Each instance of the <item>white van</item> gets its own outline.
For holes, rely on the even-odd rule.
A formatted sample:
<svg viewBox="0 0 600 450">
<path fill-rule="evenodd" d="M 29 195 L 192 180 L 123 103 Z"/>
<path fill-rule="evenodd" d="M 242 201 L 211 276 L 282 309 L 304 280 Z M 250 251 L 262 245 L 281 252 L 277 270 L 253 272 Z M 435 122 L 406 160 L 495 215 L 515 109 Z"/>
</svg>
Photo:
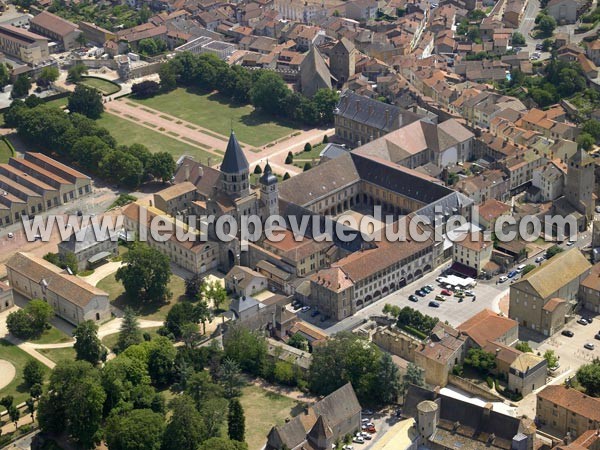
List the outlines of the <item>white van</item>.
<svg viewBox="0 0 600 450">
<path fill-rule="evenodd" d="M 521 264 L 519 265 L 518 265 L 516 269 L 518 273 L 521 273 L 526 266 L 525 264 Z"/>
</svg>

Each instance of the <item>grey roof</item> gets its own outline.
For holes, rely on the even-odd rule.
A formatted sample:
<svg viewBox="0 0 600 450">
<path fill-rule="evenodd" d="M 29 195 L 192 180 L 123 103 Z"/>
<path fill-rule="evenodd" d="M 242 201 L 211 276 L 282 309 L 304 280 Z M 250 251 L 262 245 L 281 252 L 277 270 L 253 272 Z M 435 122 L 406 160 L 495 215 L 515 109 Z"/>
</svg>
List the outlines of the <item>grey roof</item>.
<svg viewBox="0 0 600 450">
<path fill-rule="evenodd" d="M 333 51 L 344 50 L 348 53 L 351 53 L 355 48 L 355 46 L 351 41 L 344 37 L 342 37 L 335 45 L 333 48 Z"/>
<path fill-rule="evenodd" d="M 414 213 L 417 215 L 426 217 L 433 223 L 436 214 L 443 214 L 454 215 L 459 213 L 462 208 L 472 205 L 474 201 L 460 192 L 452 191 L 448 189 L 448 195 L 442 197 L 429 203 L 425 206 Z"/>
<path fill-rule="evenodd" d="M 229 309 L 235 313 L 239 318 L 239 314 L 249 309 L 258 307 L 259 309 L 265 306 L 260 302 L 254 298 L 249 296 L 240 296 L 239 298 L 235 298 L 231 301 Z"/>
<path fill-rule="evenodd" d="M 335 427 L 360 412 L 361 408 L 351 383 L 347 383 L 314 405 L 313 408 L 317 416 L 324 416 L 330 426 Z"/>
<path fill-rule="evenodd" d="M 269 186 L 273 185 L 277 183 L 277 178 L 273 173 L 271 167 L 267 161 L 262 175 L 259 180 L 261 184 Z"/>
<path fill-rule="evenodd" d="M 335 112 L 335 114 L 347 119 L 387 132 L 392 131 L 422 118 L 423 117 L 410 111 L 363 96 L 356 94 L 352 91 L 346 90 L 341 96 Z"/>
<path fill-rule="evenodd" d="M 116 243 L 118 239 L 118 233 L 105 230 L 102 232 L 99 231 L 97 236 L 93 226 L 88 226 L 70 234 L 69 239 L 58 244 L 60 250 L 67 252 L 71 252 L 76 254 L 87 249 L 107 240 L 112 240 Z"/>
<path fill-rule="evenodd" d="M 219 170 L 224 173 L 234 174 L 249 170 L 249 164 L 233 131 L 232 130 L 229 140 L 223 160 Z"/>
<path fill-rule="evenodd" d="M 320 158 L 334 159 L 349 152 L 349 149 L 341 145 L 333 143 L 328 143 L 325 147 L 320 153 Z"/>
<path fill-rule="evenodd" d="M 302 93 L 306 96 L 311 97 L 320 89 L 332 89 L 331 74 L 323 57 L 317 48 L 313 46 L 300 65 L 300 76 Z"/>
</svg>

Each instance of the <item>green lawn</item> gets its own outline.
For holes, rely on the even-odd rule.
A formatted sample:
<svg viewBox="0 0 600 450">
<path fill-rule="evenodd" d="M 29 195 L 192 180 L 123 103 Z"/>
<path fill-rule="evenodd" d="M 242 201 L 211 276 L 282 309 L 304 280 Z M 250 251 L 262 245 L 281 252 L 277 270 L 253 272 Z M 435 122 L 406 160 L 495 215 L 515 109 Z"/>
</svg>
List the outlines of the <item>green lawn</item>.
<svg viewBox="0 0 600 450">
<path fill-rule="evenodd" d="M 136 143 L 143 144 L 152 152 L 166 151 L 172 154 L 175 159 L 177 159 L 184 154 L 192 156 L 198 161 L 206 163 L 209 157 L 211 165 L 215 164 L 221 160 L 219 156 L 211 154 L 199 148 L 171 138 L 151 129 L 147 128 L 115 115 L 105 112 L 100 119 L 97 120 L 98 124 L 108 129 L 114 138 L 117 140 L 118 144 L 129 145 Z"/>
<path fill-rule="evenodd" d="M 115 333 L 105 336 L 102 340 L 103 344 L 110 349 L 114 348 L 117 343 L 119 333 Z M 147 328 L 141 329 L 142 333 L 148 333 L 153 340 L 158 334 L 157 332 L 160 327 L 150 327 L 152 328 Z"/>
<path fill-rule="evenodd" d="M 27 362 L 34 359 L 29 355 L 4 339 L 0 339 L 0 358 L 10 362 L 16 367 L 16 375 L 12 382 L 4 388 L 0 390 L 0 398 L 7 395 L 12 395 L 14 398 L 14 404 L 22 403 L 30 397 L 28 387 L 24 385 L 22 377 L 23 372 L 23 368 Z M 47 376 L 51 371 L 45 365 L 44 370 Z"/>
<path fill-rule="evenodd" d="M 284 424 L 286 418 L 290 418 L 298 414 L 302 409 L 301 404 L 290 398 L 273 393 L 253 385 L 249 385 L 242 389 L 242 394 L 240 401 L 243 407 L 246 421 L 246 440 L 249 450 L 259 450 L 265 445 L 267 434 L 274 425 L 280 425 Z"/>
<path fill-rule="evenodd" d="M 44 333 L 39 337 L 35 339 L 31 339 L 30 342 L 37 344 L 51 344 L 67 342 L 72 341 L 72 337 L 69 336 L 60 330 L 55 327 L 51 327 L 50 329 L 44 331 Z"/>
<path fill-rule="evenodd" d="M 46 349 L 38 349 L 37 351 L 56 363 L 66 360 L 75 360 L 76 354 L 74 347 L 66 347 L 68 348 Z"/>
<path fill-rule="evenodd" d="M 67 97 L 63 97 L 46 102 L 46 104 L 58 107 L 66 107 L 68 103 L 68 95 Z"/>
<path fill-rule="evenodd" d="M 174 275 L 171 276 L 171 280 L 169 284 L 169 289 L 172 293 L 172 298 L 168 302 L 161 304 L 146 303 L 142 304 L 138 302 L 128 299 L 124 294 L 124 289 L 123 284 L 115 280 L 115 275 L 113 274 L 100 281 L 97 285 L 98 288 L 108 292 L 111 303 L 121 309 L 125 309 L 129 305 L 141 318 L 149 320 L 164 320 L 168 312 L 176 302 L 184 299 L 185 286 L 185 282 L 181 277 Z"/>
<path fill-rule="evenodd" d="M 98 78 L 90 77 L 84 77 L 80 83 L 81 84 L 98 89 L 103 95 L 111 95 L 120 91 L 121 89 L 119 85 L 110 81 Z"/>
<path fill-rule="evenodd" d="M 253 146 L 261 146 L 295 132 L 294 124 L 276 120 L 272 117 L 255 111 L 252 106 L 231 104 L 227 99 L 216 94 L 197 94 L 181 88 L 147 99 L 135 100 L 152 108 L 206 128 L 222 135 L 228 136 L 232 125 L 239 140 Z"/>
<path fill-rule="evenodd" d="M 327 144 L 322 144 L 322 143 L 312 147 L 311 151 L 307 152 L 303 151 L 303 150 L 294 154 L 294 160 L 299 159 L 303 159 L 310 160 L 314 159 L 318 160 L 322 151 Z"/>
<path fill-rule="evenodd" d="M 0 139 L 0 163 L 7 163 L 9 159 L 9 158 L 13 156 L 12 150 L 8 144 L 4 139 Z"/>
</svg>

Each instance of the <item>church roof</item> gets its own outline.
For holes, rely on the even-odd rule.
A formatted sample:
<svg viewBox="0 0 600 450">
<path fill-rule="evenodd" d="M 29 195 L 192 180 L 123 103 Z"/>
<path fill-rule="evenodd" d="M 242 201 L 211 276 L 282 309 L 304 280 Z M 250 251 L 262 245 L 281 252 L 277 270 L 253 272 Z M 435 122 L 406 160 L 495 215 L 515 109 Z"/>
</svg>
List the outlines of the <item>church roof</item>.
<svg viewBox="0 0 600 450">
<path fill-rule="evenodd" d="M 310 97 L 314 95 L 318 90 L 323 88 L 328 89 L 332 89 L 331 78 L 331 74 L 323 57 L 314 45 L 305 58 L 300 66 L 302 92 L 305 95 Z"/>
<path fill-rule="evenodd" d="M 269 186 L 273 185 L 277 183 L 277 178 L 273 173 L 268 161 L 267 162 L 264 169 L 263 174 L 260 178 L 260 183 Z"/>
<path fill-rule="evenodd" d="M 233 131 L 232 130 L 229 140 L 223 160 L 223 161 L 220 167 L 221 172 L 226 173 L 239 173 L 243 171 L 247 171 L 249 168 L 249 164 Z"/>
</svg>

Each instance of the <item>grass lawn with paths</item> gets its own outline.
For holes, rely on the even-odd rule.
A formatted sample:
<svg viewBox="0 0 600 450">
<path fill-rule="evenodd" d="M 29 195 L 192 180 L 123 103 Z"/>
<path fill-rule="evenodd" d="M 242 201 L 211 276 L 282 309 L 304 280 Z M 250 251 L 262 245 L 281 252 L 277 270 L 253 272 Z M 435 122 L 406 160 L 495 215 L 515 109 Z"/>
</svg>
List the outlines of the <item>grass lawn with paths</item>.
<svg viewBox="0 0 600 450">
<path fill-rule="evenodd" d="M 11 149 L 8 144 L 5 140 L 0 140 L 0 163 L 8 163 L 9 158 L 13 156 L 12 150 Z"/>
<path fill-rule="evenodd" d="M 119 333 L 118 332 L 106 336 L 102 339 L 102 343 L 111 350 L 117 344 L 118 340 Z M 158 336 L 157 330 L 161 327 L 153 327 L 149 328 L 145 328 L 141 329 L 142 334 L 147 333 L 151 336 L 152 340 L 153 339 Z"/>
<path fill-rule="evenodd" d="M 103 95 L 111 95 L 120 91 L 121 89 L 119 85 L 111 81 L 98 78 L 90 77 L 84 77 L 80 83 L 81 84 L 98 89 Z"/>
<path fill-rule="evenodd" d="M 246 423 L 246 440 L 249 450 L 260 450 L 264 445 L 268 433 L 274 425 L 281 425 L 285 423 L 285 419 L 293 417 L 300 413 L 302 409 L 302 404 L 292 399 L 263 389 L 254 385 L 249 385 L 242 388 L 242 394 L 239 399 L 244 411 Z"/>
<path fill-rule="evenodd" d="M 232 104 L 228 99 L 216 93 L 197 93 L 181 88 L 179 88 L 171 92 L 146 99 L 134 100 L 149 107 L 179 118 L 225 136 L 229 136 L 232 125 L 239 140 L 244 143 L 254 146 L 261 146 L 292 133 L 298 128 L 292 123 L 276 120 L 271 116 L 256 111 L 253 106 Z M 227 147 L 225 142 L 223 148 Z"/>
<path fill-rule="evenodd" d="M 166 151 L 173 155 L 175 161 L 182 155 L 189 155 L 194 157 L 196 161 L 206 163 L 210 156 L 211 165 L 218 163 L 222 158 L 198 148 L 164 135 L 158 132 L 135 123 L 113 114 L 105 112 L 97 122 L 100 126 L 107 128 L 120 145 L 131 145 L 135 143 L 143 144 L 153 153 L 162 151 Z"/>
<path fill-rule="evenodd" d="M 60 343 L 69 342 L 73 340 L 73 338 L 69 336 L 62 331 L 55 327 L 51 327 L 50 329 L 45 330 L 43 334 L 39 338 L 28 340 L 35 344 L 53 344 Z"/>
<path fill-rule="evenodd" d="M 37 351 L 56 363 L 66 360 L 70 361 L 75 360 L 76 356 L 75 348 L 71 347 L 66 348 L 46 349 L 38 349 Z"/>
<path fill-rule="evenodd" d="M 0 359 L 1 359 L 11 362 L 15 367 L 16 371 L 15 378 L 7 386 L 0 390 L 0 398 L 7 395 L 12 395 L 14 398 L 14 404 L 16 405 L 23 402 L 29 398 L 29 389 L 23 382 L 23 369 L 26 363 L 34 358 L 20 349 L 16 346 L 3 339 L 0 339 Z M 47 379 L 50 372 L 50 369 L 43 365 L 43 369 Z M 3 411 L 4 408 L 0 407 Z"/>
<path fill-rule="evenodd" d="M 125 295 L 125 290 L 121 282 L 116 281 L 114 273 L 98 282 L 97 287 L 107 292 L 111 303 L 122 310 L 129 306 L 138 314 L 140 318 L 148 320 L 164 320 L 169 311 L 175 303 L 184 299 L 185 287 L 185 281 L 180 277 L 172 274 L 170 282 L 168 287 L 172 294 L 171 299 L 167 302 L 161 304 L 151 303 L 141 303 L 128 299 Z"/>
</svg>

